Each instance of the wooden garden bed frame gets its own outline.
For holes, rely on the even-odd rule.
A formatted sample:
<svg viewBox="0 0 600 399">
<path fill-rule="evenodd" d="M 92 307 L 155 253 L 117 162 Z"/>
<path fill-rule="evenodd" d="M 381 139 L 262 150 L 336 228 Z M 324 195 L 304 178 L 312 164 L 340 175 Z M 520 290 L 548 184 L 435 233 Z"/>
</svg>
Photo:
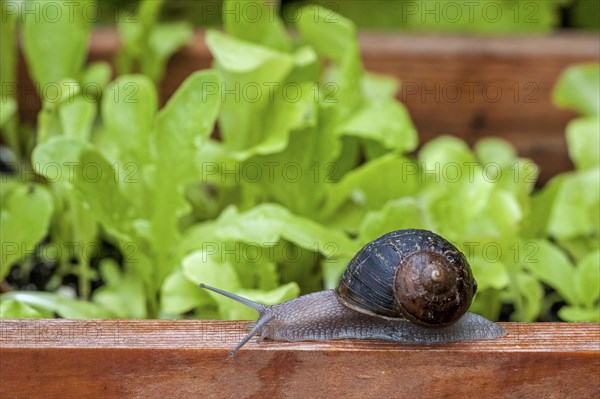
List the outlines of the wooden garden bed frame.
<svg viewBox="0 0 600 399">
<path fill-rule="evenodd" d="M 600 62 L 600 39 L 596 33 L 558 32 L 549 35 L 529 36 L 479 37 L 464 35 L 423 35 L 396 33 L 363 33 L 359 35 L 363 61 L 367 70 L 393 76 L 401 80 L 399 98 L 406 104 L 423 142 L 441 134 L 451 134 L 461 137 L 471 144 L 486 136 L 504 137 L 515 145 L 520 155 L 533 159 L 541 168 L 541 183 L 560 172 L 573 169 L 568 156 L 564 135 L 566 123 L 576 115 L 572 112 L 556 109 L 551 100 L 552 88 L 562 71 L 571 64 L 585 62 Z M 198 31 L 191 44 L 176 54 L 171 60 L 161 86 L 162 102 L 166 100 L 189 74 L 199 69 L 211 67 L 212 58 L 204 40 L 204 32 Z M 23 121 L 35 122 L 40 105 L 21 56 L 18 69 L 18 82 L 19 110 Z M 112 61 L 120 46 L 119 36 L 114 29 L 103 28 L 93 32 L 90 43 L 89 60 Z"/>
<path fill-rule="evenodd" d="M 350 341 L 284 343 L 265 341 L 259 344 L 250 341 L 234 358 L 228 358 L 228 351 L 246 334 L 240 321 L 80 320 L 0 320 L 0 398 L 151 398 L 276 397 L 306 398 L 329 397 L 359 398 L 426 397 L 487 398 L 597 398 L 600 394 L 600 323 L 501 323 L 508 331 L 507 337 L 494 341 L 422 346 L 403 345 L 374 341 Z"/>
</svg>

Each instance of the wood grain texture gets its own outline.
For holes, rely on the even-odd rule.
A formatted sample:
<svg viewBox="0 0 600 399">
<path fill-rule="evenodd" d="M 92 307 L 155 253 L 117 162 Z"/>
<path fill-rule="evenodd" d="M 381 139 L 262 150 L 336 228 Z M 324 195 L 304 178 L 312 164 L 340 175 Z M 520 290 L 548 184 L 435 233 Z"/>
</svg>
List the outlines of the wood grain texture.
<svg viewBox="0 0 600 399">
<path fill-rule="evenodd" d="M 517 147 L 519 155 L 530 158 L 541 167 L 541 182 L 545 181 L 560 172 L 573 169 L 568 156 L 564 134 L 566 123 L 576 115 L 572 112 L 556 109 L 551 101 L 551 91 L 556 80 L 566 67 L 575 63 L 600 61 L 600 38 L 595 34 L 560 32 L 552 35 L 528 36 L 484 37 L 452 35 L 433 35 L 361 33 L 359 37 L 364 64 L 368 70 L 393 76 L 402 81 L 398 98 L 406 103 L 423 143 L 442 134 L 456 135 L 472 144 L 482 137 L 495 136 L 506 138 Z M 179 52 L 169 61 L 167 73 L 161 84 L 162 103 L 166 101 L 188 75 L 199 69 L 211 67 L 212 59 L 204 40 L 204 32 L 197 32 L 191 44 Z M 25 64 L 21 56 L 18 69 L 18 83 L 19 111 L 23 121 L 34 122 L 40 105 L 32 84 L 27 75 Z M 119 37 L 113 29 L 98 29 L 91 36 L 89 61 L 112 61 L 120 44 Z"/>
<path fill-rule="evenodd" d="M 495 341 L 434 345 L 400 345 L 386 342 L 345 340 L 328 342 L 285 343 L 268 341 L 248 343 L 233 359 L 226 354 L 245 334 L 242 322 L 230 321 L 76 320 L 1 320 L 0 325 L 0 398 L 80 398 L 85 397 L 122 398 L 175 397 L 179 398 L 272 397 L 346 397 L 350 398 L 385 397 L 569 398 L 594 398 L 600 396 L 600 323 L 501 323 L 509 332 L 506 337 Z"/>
</svg>

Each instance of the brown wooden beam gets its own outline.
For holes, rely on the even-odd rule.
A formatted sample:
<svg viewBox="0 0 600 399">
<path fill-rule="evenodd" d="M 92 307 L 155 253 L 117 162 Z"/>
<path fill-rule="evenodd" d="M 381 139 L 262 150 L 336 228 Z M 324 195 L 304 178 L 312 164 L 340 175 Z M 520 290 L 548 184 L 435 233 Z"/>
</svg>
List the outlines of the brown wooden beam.
<svg viewBox="0 0 600 399">
<path fill-rule="evenodd" d="M 508 331 L 508 335 L 500 340 L 425 346 L 397 344 L 373 341 L 350 341 L 284 343 L 268 341 L 249 343 L 232 359 L 227 352 L 246 334 L 241 321 L 78 320 L 32 320 L 0 320 L 0 398 L 74 398 L 175 397 L 179 398 L 270 397 L 314 398 L 319 397 L 407 397 L 448 397 L 591 398 L 600 395 L 600 323 L 501 323 Z"/>
</svg>

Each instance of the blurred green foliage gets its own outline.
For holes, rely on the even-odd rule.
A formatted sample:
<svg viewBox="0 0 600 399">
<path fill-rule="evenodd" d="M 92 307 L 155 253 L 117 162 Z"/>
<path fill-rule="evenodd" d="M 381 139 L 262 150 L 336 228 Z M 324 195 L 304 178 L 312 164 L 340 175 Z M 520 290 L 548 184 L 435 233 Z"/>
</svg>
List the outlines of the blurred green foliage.
<svg viewBox="0 0 600 399">
<path fill-rule="evenodd" d="M 394 30 L 420 32 L 444 32 L 485 34 L 500 33 L 525 33 L 546 32 L 559 28 L 566 28 L 596 30 L 600 29 L 600 2 L 595 0 L 397 0 L 283 0 L 280 14 L 287 25 L 293 26 L 296 13 L 300 8 L 309 4 L 319 4 L 351 20 L 359 29 L 374 30 Z M 185 20 L 197 26 L 206 27 L 215 27 L 222 24 L 224 14 L 231 11 L 223 8 L 223 0 L 170 0 L 165 6 L 162 18 L 169 21 L 180 21 Z M 138 0 L 124 1 L 108 0 L 102 2 L 101 23 L 114 24 L 114 15 L 121 11 L 130 12 L 137 7 Z M 249 11 L 254 6 L 247 6 Z M 279 3 L 273 0 L 273 4 Z"/>
<path fill-rule="evenodd" d="M 571 26 L 581 29 L 590 30 L 600 30 L 600 2 L 593 0 L 573 0 L 572 5 L 569 10 L 569 16 L 571 19 Z"/>
<path fill-rule="evenodd" d="M 53 264 L 52 275 L 41 292 L 13 291 L 1 294 L 0 317 L 146 317 L 253 318 L 251 311 L 196 287 L 199 280 L 267 304 L 277 303 L 304 293 L 334 286 L 350 258 L 367 242 L 391 230 L 416 227 L 433 230 L 462 248 L 480 285 L 472 310 L 496 320 L 504 310 L 511 320 L 528 321 L 547 318 L 554 303 L 562 304 L 559 315 L 563 320 L 599 320 L 600 270 L 599 225 L 600 195 L 598 65 L 574 66 L 556 84 L 555 102 L 583 115 L 569 124 L 566 135 L 575 170 L 556 177 L 542 189 L 534 192 L 538 169 L 532 161 L 518 157 L 509 142 L 493 138 L 483 139 L 472 149 L 457 138 L 442 136 L 425 144 L 416 154 L 418 135 L 404 106 L 395 97 L 398 82 L 363 70 L 354 23 L 322 7 L 308 5 L 295 13 L 297 35 L 287 34 L 282 20 L 270 18 L 270 5 L 256 1 L 260 18 L 239 18 L 240 14 L 226 12 L 225 31 L 210 30 L 205 38 L 215 60 L 213 68 L 190 75 L 164 107 L 159 109 L 156 85 L 169 55 L 187 40 L 188 28 L 183 25 L 160 25 L 156 2 L 147 0 L 133 17 L 138 27 L 121 27 L 125 45 L 118 56 L 119 76 L 111 82 L 108 64 L 84 62 L 90 23 L 66 19 L 49 23 L 26 16 L 21 27 L 29 74 L 38 85 L 43 104 L 34 135 L 18 125 L 10 106 L 0 121 L 5 144 L 19 161 L 16 172 L 3 176 L 0 279 L 15 270 L 25 273 L 42 264 Z M 14 63 L 14 45 L 3 46 L 3 62 Z M 107 243 L 118 249 L 119 256 L 106 256 L 101 250 Z M 77 292 L 63 282 L 68 275 L 77 275 Z M 17 23 L 2 27 L 13 41 Z M 239 9 L 249 2 L 228 1 L 226 7 Z M 2 76 L 3 82 L 15 81 L 10 68 Z M 47 87 L 70 88 L 51 92 Z"/>
<path fill-rule="evenodd" d="M 302 4 L 313 3 L 321 4 L 332 9 L 357 23 L 360 28 L 375 30 L 398 30 L 420 32 L 442 32 L 487 34 L 496 33 L 519 33 L 546 32 L 560 26 L 560 7 L 569 5 L 572 0 L 481 0 L 477 1 L 459 0 L 363 0 L 338 1 L 318 0 L 316 1 L 303 1 Z M 297 7 L 293 2 L 289 7 Z"/>
</svg>

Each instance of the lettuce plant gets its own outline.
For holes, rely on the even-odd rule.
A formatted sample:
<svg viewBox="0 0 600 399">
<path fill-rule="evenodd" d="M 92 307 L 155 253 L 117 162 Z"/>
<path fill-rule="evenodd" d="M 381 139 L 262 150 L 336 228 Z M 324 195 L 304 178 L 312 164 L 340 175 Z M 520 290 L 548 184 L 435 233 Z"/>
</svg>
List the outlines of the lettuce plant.
<svg viewBox="0 0 600 399">
<path fill-rule="evenodd" d="M 164 0 L 146 0 L 140 2 L 138 8 L 133 13 L 129 10 L 123 10 L 118 17 L 117 24 L 123 43 L 115 62 L 120 74 L 129 74 L 135 72 L 139 72 L 147 76 L 156 83 L 160 81 L 164 73 L 166 62 L 175 51 L 189 42 L 192 34 L 192 27 L 184 21 L 178 22 L 168 22 L 157 23 Z"/>
<path fill-rule="evenodd" d="M 35 149 L 23 164 L 36 172 L 27 182 L 10 176 L 2 193 L 2 276 L 40 260 L 18 248 L 45 248 L 54 243 L 94 243 L 118 248 L 119 257 L 104 256 L 99 249 L 90 256 L 80 248 L 73 258 L 63 259 L 45 292 L 10 291 L 1 295 L 0 317 L 143 317 L 252 318 L 250 311 L 196 287 L 199 280 L 267 304 L 335 285 L 350 258 L 362 245 L 388 231 L 410 227 L 432 229 L 458 245 L 466 253 L 480 287 L 472 309 L 492 319 L 509 316 L 511 320 L 530 321 L 545 317 L 555 302 L 565 303 L 558 315 L 565 320 L 597 320 L 599 295 L 598 180 L 598 121 L 598 66 L 569 69 L 557 85 L 555 98 L 558 105 L 574 108 L 585 116 L 570 123 L 566 137 L 576 170 L 560 175 L 536 192 L 537 167 L 532 161 L 518 157 L 509 142 L 491 138 L 479 141 L 473 149 L 457 138 L 442 136 L 417 149 L 418 137 L 404 106 L 395 99 L 397 82 L 368 72 L 362 67 L 354 23 L 317 5 L 300 8 L 295 17 L 294 33 L 289 33 L 268 2 L 254 2 L 260 18 L 240 18 L 239 12 L 248 2 L 226 1 L 224 29 L 207 31 L 206 42 L 214 58 L 213 68 L 190 75 L 164 107 L 159 108 L 156 84 L 164 70 L 165 60 L 186 36 L 183 25 L 167 29 L 156 23 L 160 2 L 142 2 L 137 26 L 120 26 L 125 45 L 117 60 L 121 74 L 110 82 L 105 64 L 84 65 L 85 45 L 70 36 L 89 32 L 86 23 L 67 24 L 54 31 L 26 20 L 24 38 L 30 73 L 37 82 L 58 83 L 74 88 L 52 101 L 40 90 L 44 105 L 38 119 Z M 65 291 L 60 278 L 68 271 L 78 274 L 78 296 Z M 43 36 L 55 46 L 66 43 L 55 55 L 36 40 Z M 85 89 L 92 81 L 99 90 L 90 102 Z M 25 243 L 7 254 L 11 243 Z M 45 70 L 47 58 L 57 64 Z"/>
<path fill-rule="evenodd" d="M 556 251 L 556 255 L 536 265 L 529 265 L 531 270 L 539 279 L 553 288 L 567 304 L 559 310 L 559 315 L 562 319 L 571 321 L 600 320 L 600 308 L 598 302 L 600 294 L 600 210 L 600 89 L 600 66 L 596 64 L 585 64 L 568 68 L 557 82 L 554 92 L 554 100 L 557 105 L 573 109 L 583 115 L 568 124 L 566 134 L 569 153 L 575 167 L 574 171 L 561 174 L 553 179 L 532 198 L 532 207 L 535 211 L 533 216 L 532 233 L 538 236 L 548 236 L 563 252 Z"/>
</svg>

